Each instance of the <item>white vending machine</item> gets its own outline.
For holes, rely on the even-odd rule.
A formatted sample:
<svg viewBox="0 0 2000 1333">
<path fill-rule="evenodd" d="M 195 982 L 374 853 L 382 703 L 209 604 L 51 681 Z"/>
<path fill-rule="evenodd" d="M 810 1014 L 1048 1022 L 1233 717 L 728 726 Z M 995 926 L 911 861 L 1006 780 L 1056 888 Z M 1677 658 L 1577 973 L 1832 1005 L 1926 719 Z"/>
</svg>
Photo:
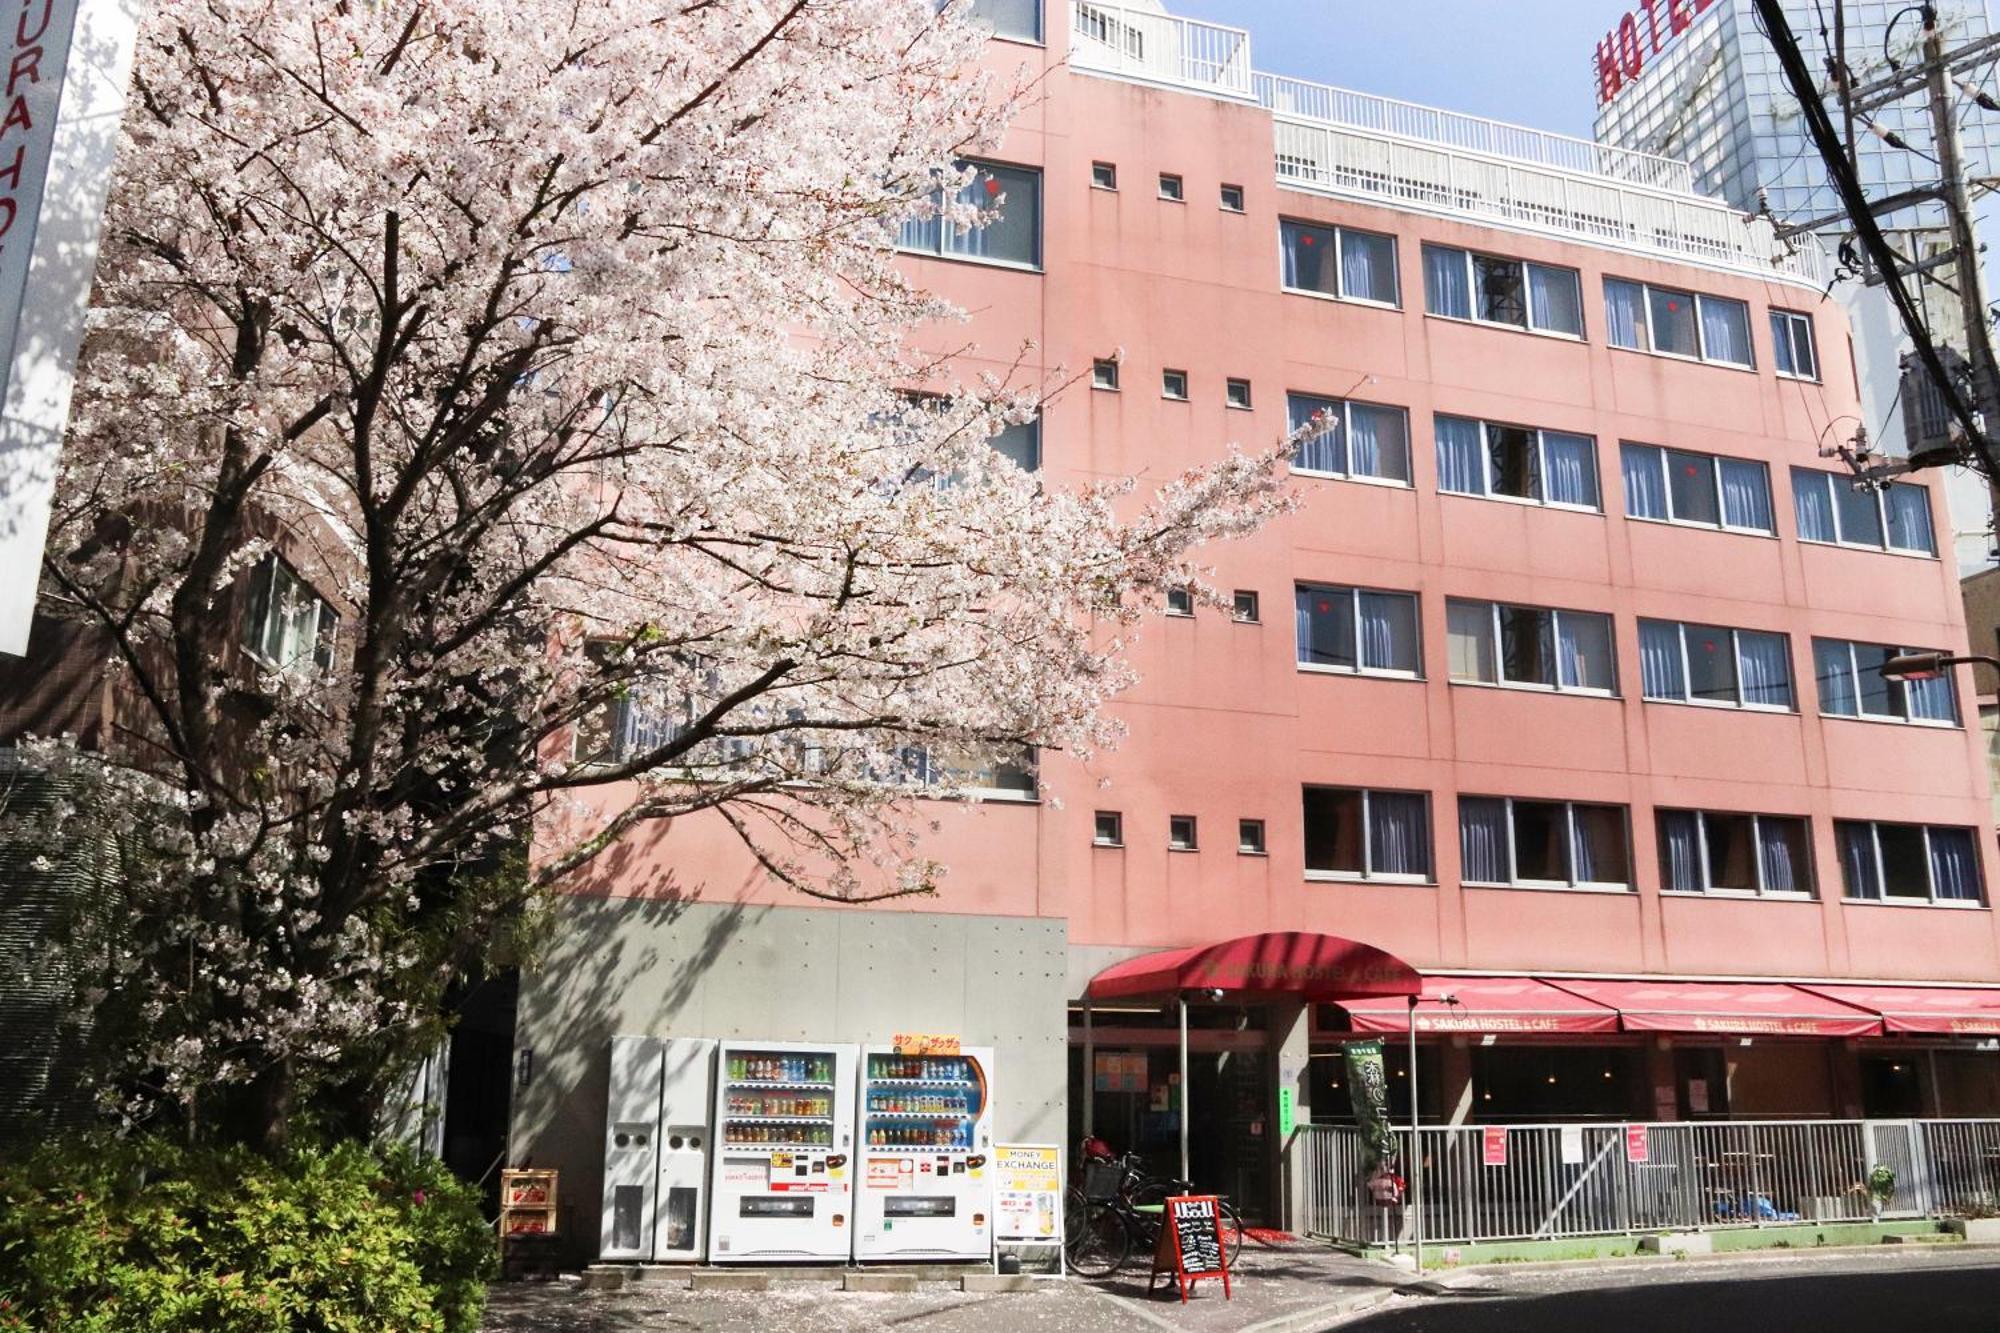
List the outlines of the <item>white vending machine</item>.
<svg viewBox="0 0 2000 1333">
<path fill-rule="evenodd" d="M 709 1258 L 714 1263 L 799 1260 L 846 1261 L 852 1254 L 855 1046 L 825 1043 L 722 1042 L 718 1053 L 714 1115 L 715 1135 Z"/>
<path fill-rule="evenodd" d="M 702 1259 L 715 1045 L 712 1039 L 621 1036 L 611 1039 L 608 1060 L 607 1124 L 599 1257 L 607 1261 L 692 1261 Z"/>
<path fill-rule="evenodd" d="M 863 1047 L 855 1258 L 859 1260 L 988 1259 L 992 1241 L 992 1129 L 993 1061 L 991 1048 L 967 1048 L 952 1055 L 903 1055 L 888 1047 Z"/>
</svg>

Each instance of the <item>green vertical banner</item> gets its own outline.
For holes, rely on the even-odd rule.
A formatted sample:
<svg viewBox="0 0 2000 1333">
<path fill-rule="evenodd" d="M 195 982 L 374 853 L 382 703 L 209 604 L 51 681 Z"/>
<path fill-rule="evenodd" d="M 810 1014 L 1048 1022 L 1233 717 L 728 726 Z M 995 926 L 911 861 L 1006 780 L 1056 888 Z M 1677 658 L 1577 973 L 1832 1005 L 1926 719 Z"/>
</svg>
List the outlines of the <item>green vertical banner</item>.
<svg viewBox="0 0 2000 1333">
<path fill-rule="evenodd" d="M 1345 1063 L 1351 1106 L 1372 1166 L 1391 1160 L 1396 1156 L 1396 1141 L 1389 1122 L 1383 1040 L 1378 1039 L 1349 1042 L 1345 1047 Z"/>
</svg>

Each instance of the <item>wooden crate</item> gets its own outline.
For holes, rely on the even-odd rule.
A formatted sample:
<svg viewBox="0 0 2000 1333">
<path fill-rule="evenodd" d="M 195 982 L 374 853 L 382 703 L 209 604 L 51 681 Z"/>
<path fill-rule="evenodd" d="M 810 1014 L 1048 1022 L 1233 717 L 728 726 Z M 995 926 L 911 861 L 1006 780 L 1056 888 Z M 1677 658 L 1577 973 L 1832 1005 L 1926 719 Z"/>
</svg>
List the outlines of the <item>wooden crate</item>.
<svg viewBox="0 0 2000 1333">
<path fill-rule="evenodd" d="M 553 1205 L 504 1207 L 501 1214 L 500 1232 L 503 1237 L 552 1234 L 558 1230 L 557 1211 Z"/>
<path fill-rule="evenodd" d="M 538 1209 L 547 1208 L 552 1215 L 557 1203 L 557 1171 L 553 1169 L 507 1169 L 502 1172 L 500 1203 L 503 1211 L 518 1207 Z"/>
</svg>

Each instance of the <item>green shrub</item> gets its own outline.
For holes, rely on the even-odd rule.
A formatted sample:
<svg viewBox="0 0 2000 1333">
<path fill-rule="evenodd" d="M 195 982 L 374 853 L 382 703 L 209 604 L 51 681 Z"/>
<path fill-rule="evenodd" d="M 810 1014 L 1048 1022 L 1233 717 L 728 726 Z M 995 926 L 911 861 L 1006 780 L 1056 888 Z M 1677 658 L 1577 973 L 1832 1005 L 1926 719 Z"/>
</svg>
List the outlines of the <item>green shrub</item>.
<svg viewBox="0 0 2000 1333">
<path fill-rule="evenodd" d="M 355 1142 L 294 1150 L 275 1160 L 240 1149 L 187 1149 L 157 1138 L 118 1140 L 90 1138 L 47 1146 L 21 1163 L 0 1163 L 0 1331 L 58 1329 L 73 1333 L 475 1333 L 494 1259 L 493 1232 L 480 1216 L 476 1194 L 438 1163 L 399 1147 L 383 1150 Z"/>
</svg>

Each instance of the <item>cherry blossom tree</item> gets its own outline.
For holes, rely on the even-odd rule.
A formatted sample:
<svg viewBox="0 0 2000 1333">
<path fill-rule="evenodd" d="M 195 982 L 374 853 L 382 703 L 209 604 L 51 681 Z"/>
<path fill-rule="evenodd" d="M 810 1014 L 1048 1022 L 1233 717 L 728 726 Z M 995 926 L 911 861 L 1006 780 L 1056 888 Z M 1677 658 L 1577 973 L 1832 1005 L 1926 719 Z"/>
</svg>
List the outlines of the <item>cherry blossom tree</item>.
<svg viewBox="0 0 2000 1333">
<path fill-rule="evenodd" d="M 1081 751 L 1114 739 L 1103 705 L 1130 681 L 1124 639 L 1165 584 L 1200 583 L 1199 545 L 1246 531 L 1285 505 L 1275 448 L 1247 456 L 1216 442 L 1214 464 L 1156 488 L 1054 485 L 989 447 L 994 434 L 1032 417 L 1050 386 L 1029 375 L 973 375 L 913 350 L 953 309 L 909 282 L 895 228 L 912 217 L 974 228 L 1006 199 L 974 189 L 960 155 L 994 144 L 1028 86 L 980 74 L 978 26 L 935 0 L 670 0 L 670 4 L 156 0 L 143 30 L 43 589 L 43 611 L 92 625 L 144 716 L 106 756 L 41 746 L 42 760 L 97 783 L 92 809 L 133 848 L 116 928 L 101 943 L 101 1011 L 127 1044 L 115 1089 L 130 1114 L 176 1112 L 218 1135 L 268 1144 L 302 1111 L 362 1114 L 397 1057 L 433 1038 L 443 990 L 534 919 L 543 896 L 644 823 L 701 810 L 727 822 L 770 873 L 806 894 L 847 900 L 935 890 L 940 870 L 911 853 L 911 802 L 919 780 L 944 790 L 1021 745 Z"/>
</svg>

